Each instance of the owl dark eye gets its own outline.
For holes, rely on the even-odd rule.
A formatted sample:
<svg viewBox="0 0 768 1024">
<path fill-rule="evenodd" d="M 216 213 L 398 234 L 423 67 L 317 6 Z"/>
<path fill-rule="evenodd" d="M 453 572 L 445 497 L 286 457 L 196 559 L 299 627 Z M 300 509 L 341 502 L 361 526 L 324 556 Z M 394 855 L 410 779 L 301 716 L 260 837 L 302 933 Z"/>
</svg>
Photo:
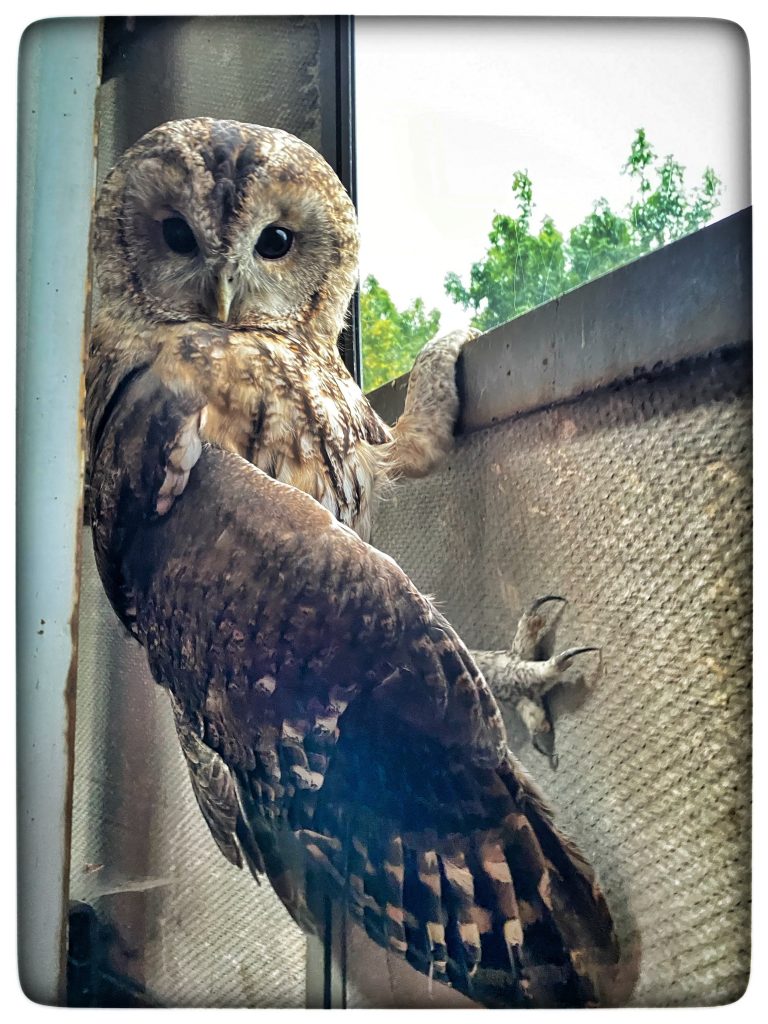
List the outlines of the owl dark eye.
<svg viewBox="0 0 768 1024">
<path fill-rule="evenodd" d="M 190 254 L 197 250 L 197 243 L 193 231 L 182 217 L 170 217 L 162 221 L 162 231 L 164 240 L 170 249 L 179 254 Z"/>
<path fill-rule="evenodd" d="M 255 245 L 255 253 L 266 259 L 278 259 L 286 255 L 291 248 L 294 235 L 290 230 L 276 226 L 269 226 L 262 231 Z"/>
</svg>

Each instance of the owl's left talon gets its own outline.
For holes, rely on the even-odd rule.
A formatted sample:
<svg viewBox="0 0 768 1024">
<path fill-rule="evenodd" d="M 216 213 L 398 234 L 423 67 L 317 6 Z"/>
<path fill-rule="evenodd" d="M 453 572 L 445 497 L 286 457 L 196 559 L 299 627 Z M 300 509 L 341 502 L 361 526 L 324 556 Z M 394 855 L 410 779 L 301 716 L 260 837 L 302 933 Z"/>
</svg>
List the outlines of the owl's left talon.
<svg viewBox="0 0 768 1024">
<path fill-rule="evenodd" d="M 200 432 L 205 421 L 205 407 L 186 419 L 168 453 L 165 469 L 165 476 L 158 492 L 155 504 L 155 513 L 161 516 L 167 514 L 175 501 L 183 492 L 187 485 L 190 472 L 198 460 L 202 451 Z"/>
</svg>

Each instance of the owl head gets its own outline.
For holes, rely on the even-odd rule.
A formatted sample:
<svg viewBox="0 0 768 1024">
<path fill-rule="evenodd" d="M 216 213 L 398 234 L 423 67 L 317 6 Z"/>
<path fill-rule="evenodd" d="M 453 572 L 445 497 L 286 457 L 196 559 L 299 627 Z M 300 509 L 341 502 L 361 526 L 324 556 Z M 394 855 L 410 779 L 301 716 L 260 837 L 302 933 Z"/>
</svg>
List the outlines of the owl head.
<svg viewBox="0 0 768 1024">
<path fill-rule="evenodd" d="M 236 328 L 265 328 L 319 335 L 332 344 L 340 332 L 358 274 L 358 234 L 353 204 L 331 167 L 312 147 L 286 132 L 274 128 L 206 118 L 171 121 L 152 130 L 126 151 L 106 180 L 97 203 L 94 260 L 101 301 L 115 313 L 141 315 L 151 321 L 204 321 Z"/>
</svg>

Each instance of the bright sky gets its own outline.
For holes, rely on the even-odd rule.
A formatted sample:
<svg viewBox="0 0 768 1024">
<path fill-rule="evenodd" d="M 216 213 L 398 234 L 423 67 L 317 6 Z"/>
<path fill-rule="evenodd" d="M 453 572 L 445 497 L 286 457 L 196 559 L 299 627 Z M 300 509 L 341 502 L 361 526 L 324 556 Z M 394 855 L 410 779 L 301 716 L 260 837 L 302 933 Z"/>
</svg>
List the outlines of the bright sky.
<svg viewBox="0 0 768 1024">
<path fill-rule="evenodd" d="M 375 274 L 401 308 L 418 295 L 443 312 L 442 329 L 463 325 L 470 316 L 444 296 L 443 275 L 453 269 L 466 281 L 470 264 L 484 254 L 493 212 L 516 213 L 511 187 L 514 170 L 526 168 L 533 182 L 536 220 L 549 213 L 564 234 L 588 214 L 596 197 L 604 196 L 622 213 L 632 190 L 629 177 L 620 174 L 637 128 L 644 127 L 659 157 L 672 153 L 686 168 L 686 185 L 697 185 L 706 166 L 711 165 L 725 184 L 718 219 L 749 205 L 749 90 L 747 41 L 739 29 L 728 22 L 709 20 L 628 20 L 477 18 L 356 18 L 356 87 L 359 215 L 362 238 L 361 272 Z"/>
</svg>

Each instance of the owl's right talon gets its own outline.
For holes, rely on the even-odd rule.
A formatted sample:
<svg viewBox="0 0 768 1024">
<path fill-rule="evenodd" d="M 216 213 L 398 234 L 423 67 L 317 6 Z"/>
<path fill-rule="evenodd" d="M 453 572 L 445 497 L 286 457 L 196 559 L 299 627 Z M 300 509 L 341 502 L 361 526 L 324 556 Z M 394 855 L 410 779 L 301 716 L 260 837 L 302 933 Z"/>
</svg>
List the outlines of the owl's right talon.
<svg viewBox="0 0 768 1024">
<path fill-rule="evenodd" d="M 460 404 L 456 378 L 457 361 L 465 346 L 481 334 L 477 329 L 470 327 L 433 338 L 419 352 L 410 373 L 404 411 L 393 429 L 392 470 L 394 476 L 423 477 L 438 467 L 454 447 L 454 435 Z"/>
<path fill-rule="evenodd" d="M 173 444 L 168 455 L 164 480 L 158 492 L 155 504 L 156 515 L 164 515 L 168 513 L 174 502 L 183 492 L 188 482 L 190 472 L 198 460 L 202 450 L 200 434 L 206 419 L 206 407 L 186 419 Z"/>
</svg>

